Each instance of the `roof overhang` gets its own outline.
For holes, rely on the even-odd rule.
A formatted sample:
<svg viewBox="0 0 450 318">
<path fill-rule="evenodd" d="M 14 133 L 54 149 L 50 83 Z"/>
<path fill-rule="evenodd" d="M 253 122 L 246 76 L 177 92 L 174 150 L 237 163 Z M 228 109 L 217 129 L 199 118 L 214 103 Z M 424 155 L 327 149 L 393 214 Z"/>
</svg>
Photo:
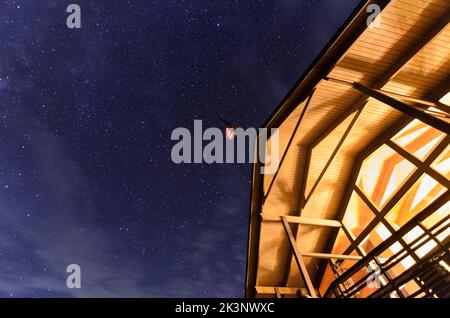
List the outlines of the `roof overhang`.
<svg viewBox="0 0 450 318">
<path fill-rule="evenodd" d="M 358 85 L 402 100 L 407 107 L 423 100 L 436 104 L 450 89 L 450 29 L 449 25 L 450 3 L 430 0 L 426 1 L 387 0 L 381 1 L 363 1 L 295 85 L 262 127 L 279 129 L 280 151 L 285 157 L 276 175 L 260 175 L 259 162 L 253 166 L 246 282 L 246 297 L 258 296 L 255 287 L 265 291 L 274 286 L 294 288 L 306 288 L 299 274 L 280 216 L 299 216 L 314 219 L 340 220 L 343 214 L 347 186 L 355 177 L 355 168 L 377 139 L 411 120 L 407 113 L 393 107 L 363 91 L 358 89 Z M 308 252 L 329 252 L 337 232 L 332 228 L 296 224 L 293 233 L 301 250 Z M 382 9 L 380 27 L 367 28 L 367 7 L 375 3 Z M 320 281 L 324 268 L 323 263 L 308 259 L 305 263 L 315 284 Z"/>
</svg>

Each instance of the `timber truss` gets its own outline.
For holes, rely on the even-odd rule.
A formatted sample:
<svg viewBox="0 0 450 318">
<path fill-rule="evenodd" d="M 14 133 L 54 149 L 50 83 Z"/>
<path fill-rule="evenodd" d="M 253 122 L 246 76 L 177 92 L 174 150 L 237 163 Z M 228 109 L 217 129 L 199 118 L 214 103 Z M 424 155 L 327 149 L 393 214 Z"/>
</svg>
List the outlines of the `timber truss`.
<svg viewBox="0 0 450 318">
<path fill-rule="evenodd" d="M 291 260 L 293 256 L 298 267 L 302 281 L 306 288 L 255 286 L 256 290 L 259 294 L 275 295 L 279 297 L 290 295 L 315 298 L 320 297 L 317 290 L 324 275 L 326 266 L 330 261 L 334 268 L 343 260 L 349 259 L 358 261 L 353 267 L 342 273 L 335 273 L 338 277 L 322 297 L 353 297 L 365 286 L 370 273 L 355 281 L 351 279 L 353 274 L 370 265 L 381 269 L 381 275 L 389 282 L 370 297 L 382 297 L 394 292 L 400 297 L 405 297 L 399 287 L 409 280 L 414 280 L 422 288 L 411 296 L 421 293 L 429 293 L 433 286 L 433 294 L 450 296 L 449 283 L 450 275 L 436 265 L 442 260 L 449 262 L 449 241 L 441 242 L 435 238 L 442 230 L 437 233 L 432 233 L 433 229 L 425 229 L 420 221 L 447 202 L 450 196 L 448 191 L 415 218 L 396 232 L 383 218 L 392 207 L 420 177 L 420 171 L 414 173 L 395 195 L 391 203 L 386 206 L 363 232 L 367 236 L 378 222 L 382 222 L 394 234 L 367 256 L 349 255 L 350 251 L 362 241 L 357 240 L 342 254 L 332 254 L 331 250 L 340 228 L 349 236 L 348 230 L 341 224 L 352 191 L 361 191 L 354 185 L 364 159 L 384 142 L 450 189 L 449 181 L 429 166 L 450 142 L 450 122 L 450 107 L 437 101 L 430 101 L 366 86 L 360 83 L 325 77 L 326 80 L 349 86 L 363 94 L 358 103 L 359 107 L 352 109 L 355 115 L 333 151 L 307 196 L 305 196 L 305 186 L 308 166 L 305 167 L 299 195 L 300 212 L 314 193 L 366 105 L 368 98 L 372 98 L 403 113 L 403 117 L 396 126 L 396 131 L 389 131 L 382 135 L 358 156 L 338 213 L 338 220 L 312 219 L 299 216 L 269 216 L 261 214 L 262 221 L 281 222 L 284 228 L 290 246 L 285 279 L 286 284 L 290 273 Z M 417 119 L 447 134 L 447 136 L 426 160 L 422 162 L 388 139 L 413 119 Z M 303 225 L 328 227 L 333 230 L 325 253 L 301 252 L 296 243 L 298 226 Z M 263 196 L 263 202 L 267 199 L 277 178 L 279 171 L 313 97 L 314 89 L 307 98 L 281 159 L 279 170 L 275 174 Z M 399 277 L 392 278 L 388 270 L 410 255 L 415 259 L 415 266 Z M 411 243 L 406 243 L 402 238 L 409 228 L 418 225 L 427 235 L 426 239 L 415 245 L 422 237 Z M 309 162 L 313 148 L 348 116 L 353 113 L 346 113 L 320 136 L 309 145 L 306 153 Z M 324 260 L 319 267 L 318 274 L 313 282 L 306 268 L 304 260 L 305 257 Z M 438 243 L 430 257 L 418 258 L 413 252 L 431 240 Z M 396 242 L 400 243 L 403 249 L 385 262 L 381 262 L 380 254 Z M 437 89 L 433 100 L 450 90 L 448 82 Z M 370 202 L 365 202 L 371 209 L 376 210 Z M 428 277 L 425 283 L 420 277 Z M 435 293 L 436 287 L 441 288 Z M 448 283 L 439 285 L 443 281 Z"/>
</svg>

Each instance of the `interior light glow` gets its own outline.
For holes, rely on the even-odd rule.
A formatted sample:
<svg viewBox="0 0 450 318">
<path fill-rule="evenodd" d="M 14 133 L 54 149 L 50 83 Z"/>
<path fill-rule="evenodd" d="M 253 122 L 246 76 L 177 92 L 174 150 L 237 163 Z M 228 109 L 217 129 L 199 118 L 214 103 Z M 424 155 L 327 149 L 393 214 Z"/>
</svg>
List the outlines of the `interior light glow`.
<svg viewBox="0 0 450 318">
<path fill-rule="evenodd" d="M 439 101 L 440 102 L 448 106 L 450 106 L 450 90 L 447 94 L 442 97 Z"/>
</svg>

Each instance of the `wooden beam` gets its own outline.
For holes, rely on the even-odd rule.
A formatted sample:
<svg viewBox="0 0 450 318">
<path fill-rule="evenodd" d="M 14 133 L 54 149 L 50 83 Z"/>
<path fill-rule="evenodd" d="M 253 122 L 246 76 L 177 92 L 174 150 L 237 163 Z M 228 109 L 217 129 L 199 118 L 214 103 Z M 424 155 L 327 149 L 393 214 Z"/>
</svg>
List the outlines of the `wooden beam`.
<svg viewBox="0 0 450 318">
<path fill-rule="evenodd" d="M 324 259 L 341 259 L 354 260 L 358 260 L 362 259 L 362 256 L 352 255 L 333 254 L 323 253 L 316 253 L 304 252 L 302 253 L 303 257 L 321 258 Z"/>
<path fill-rule="evenodd" d="M 447 114 L 450 114 L 450 107 L 446 105 L 439 102 L 435 102 L 421 99 L 400 94 L 395 92 L 383 90 L 375 90 L 393 97 L 397 97 L 399 99 L 406 101 L 412 102 L 418 104 L 424 105 L 429 107 L 433 107 Z"/>
<path fill-rule="evenodd" d="M 301 123 L 304 116 L 307 110 L 313 95 L 315 91 L 315 89 L 314 89 L 309 96 L 304 107 L 303 108 L 298 120 L 288 142 L 284 152 L 279 163 L 279 164 L 278 168 L 269 185 L 267 192 L 264 196 L 264 201 L 267 199 L 268 195 L 269 195 L 274 183 L 276 180 L 279 172 L 286 156 L 289 150 L 293 140 Z"/>
<path fill-rule="evenodd" d="M 289 224 L 287 221 L 285 216 L 282 216 L 282 219 L 284 227 L 292 249 L 295 259 L 299 268 L 299 271 L 306 285 L 308 292 L 313 298 L 317 298 L 317 294 L 315 290 L 310 277 L 307 271 L 301 252 L 296 245 L 296 241 L 294 237 Z"/>
<path fill-rule="evenodd" d="M 349 125 L 343 135 L 340 139 L 333 152 L 327 162 L 325 166 L 322 170 L 319 176 L 309 192 L 307 197 L 306 198 L 305 203 L 307 203 L 313 194 L 316 188 L 320 183 L 328 168 L 331 164 L 344 142 L 360 115 L 363 110 L 365 105 L 359 108 L 359 109 L 352 119 Z"/>
<path fill-rule="evenodd" d="M 366 86 L 359 83 L 354 82 L 352 86 L 359 91 L 366 95 L 378 100 L 387 105 L 412 117 L 420 120 L 427 124 L 448 134 L 450 133 L 450 125 L 447 121 L 442 120 L 437 117 L 425 112 L 410 106 L 386 94 Z"/>
<path fill-rule="evenodd" d="M 420 108 L 424 110 L 428 109 L 428 107 L 433 107 L 441 111 L 441 115 L 447 118 L 450 113 L 450 107 L 437 101 L 430 101 L 414 97 L 409 96 L 395 92 L 381 89 L 374 89 L 373 90 L 380 93 L 385 94 L 391 97 L 400 99 L 401 100 L 408 101 L 414 103 Z M 344 85 L 348 87 L 353 86 L 353 82 L 337 78 L 329 77 L 325 77 L 325 80 L 335 83 Z M 416 104 L 420 104 L 422 106 L 419 106 Z M 434 111 L 428 110 L 430 112 Z"/>
<path fill-rule="evenodd" d="M 301 216 L 303 210 L 305 205 L 305 200 L 306 198 L 305 193 L 306 185 L 308 177 L 308 173 L 310 165 L 312 150 L 310 147 L 305 147 L 307 148 L 303 150 L 305 154 L 305 163 L 301 169 L 302 171 L 300 176 L 299 185 L 296 203 L 295 211 L 298 211 L 298 216 Z M 287 249 L 285 267 L 283 271 L 284 275 L 283 281 L 283 285 L 287 286 L 288 284 L 293 256 L 291 249 Z M 292 230 L 294 237 L 297 237 L 299 225 L 294 223 L 293 229 Z"/>
<path fill-rule="evenodd" d="M 273 222 L 277 222 L 282 221 L 282 217 L 286 217 L 285 218 L 288 223 L 293 223 L 305 225 L 319 226 L 330 227 L 340 228 L 342 225 L 339 221 L 327 219 L 308 218 L 304 217 L 296 216 L 287 216 L 273 215 L 265 213 L 261 213 L 262 220 L 264 221 Z"/>
<path fill-rule="evenodd" d="M 279 295 L 297 295 L 298 290 L 299 291 L 304 294 L 308 293 L 306 292 L 308 291 L 304 288 L 288 287 L 282 287 L 262 286 L 255 286 L 256 293 L 259 294 L 263 294 L 276 295 L 278 290 Z"/>
<path fill-rule="evenodd" d="M 386 143 L 387 145 L 399 153 L 410 161 L 415 165 L 426 172 L 428 174 L 435 179 L 448 188 L 450 188 L 450 181 L 439 173 L 429 166 L 429 165 L 425 164 L 407 151 L 390 140 L 387 140 Z"/>
</svg>

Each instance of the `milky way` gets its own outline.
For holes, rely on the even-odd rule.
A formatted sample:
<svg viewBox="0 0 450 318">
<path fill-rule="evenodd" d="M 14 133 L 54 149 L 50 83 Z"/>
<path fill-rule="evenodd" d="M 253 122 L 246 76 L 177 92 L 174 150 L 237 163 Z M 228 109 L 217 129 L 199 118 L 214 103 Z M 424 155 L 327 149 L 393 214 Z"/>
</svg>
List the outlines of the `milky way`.
<svg viewBox="0 0 450 318">
<path fill-rule="evenodd" d="M 221 127 L 220 116 L 247 128 L 260 126 L 356 6 L 358 0 L 202 1 L 112 1 L 0 0 L 0 297 L 97 296 L 155 296 L 242 297 L 244 289 L 251 170 L 249 164 L 174 164 L 170 158 L 172 130 L 178 127 L 192 128 L 194 119 L 202 119 L 205 126 Z M 74 2 L 80 5 L 82 12 L 82 28 L 71 30 L 66 27 L 66 6 Z M 80 264 L 82 272 L 82 289 L 66 288 L 66 265 Z"/>
</svg>

